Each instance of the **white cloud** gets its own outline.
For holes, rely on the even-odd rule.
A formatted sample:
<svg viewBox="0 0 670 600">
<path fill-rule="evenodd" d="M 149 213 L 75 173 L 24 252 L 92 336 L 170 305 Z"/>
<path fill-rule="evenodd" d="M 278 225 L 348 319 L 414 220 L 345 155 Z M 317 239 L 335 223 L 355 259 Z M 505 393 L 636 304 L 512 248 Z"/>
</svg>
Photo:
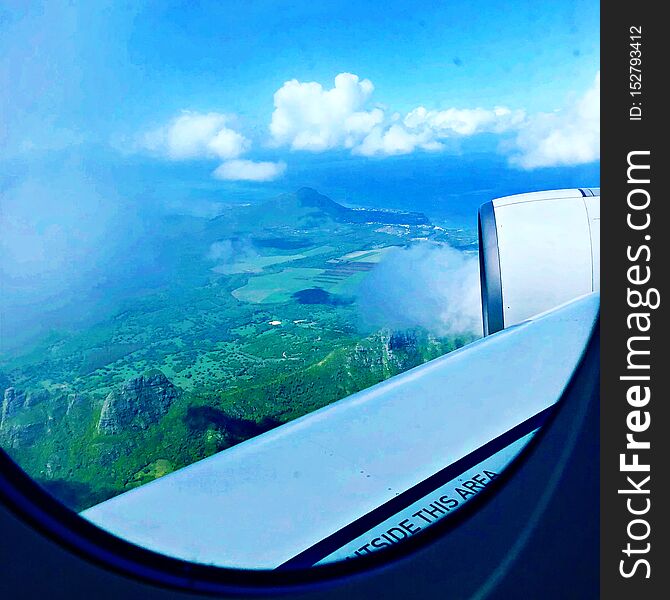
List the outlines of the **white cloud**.
<svg viewBox="0 0 670 600">
<path fill-rule="evenodd" d="M 428 110 L 424 106 L 419 106 L 406 115 L 403 121 L 409 129 L 426 128 L 433 132 L 435 137 L 448 137 L 454 135 L 469 136 L 481 133 L 500 133 L 516 127 L 523 122 L 525 115 L 524 111 L 517 110 L 513 111 L 506 107 L 496 107 L 492 109 L 477 108 L 473 109 L 464 109 L 450 108 L 442 111 Z"/>
<path fill-rule="evenodd" d="M 286 82 L 274 95 L 274 110 L 269 130 L 276 145 L 290 145 L 292 149 L 318 151 L 339 147 L 352 148 L 377 125 L 384 119 L 384 112 L 378 108 L 365 109 L 375 86 L 367 79 L 360 80 L 358 76 L 350 73 L 340 73 L 335 78 L 334 87 L 326 90 L 317 82 L 302 83 L 295 79 Z"/>
<path fill-rule="evenodd" d="M 359 310 L 364 322 L 375 327 L 388 327 L 400 329 L 420 326 L 438 335 L 482 334 L 482 319 L 478 258 L 445 245 L 428 242 L 419 242 L 405 248 L 395 248 L 390 250 L 359 286 L 357 293 Z"/>
<path fill-rule="evenodd" d="M 350 73 L 340 73 L 335 77 L 333 87 L 326 89 L 317 82 L 286 81 L 274 94 L 274 108 L 269 129 L 273 145 L 314 152 L 343 148 L 362 156 L 387 156 L 445 149 L 444 141 L 489 133 L 500 135 L 511 132 L 514 138 L 500 148 L 510 154 L 510 162 L 526 169 L 558 165 L 572 165 L 590 162 L 599 159 L 600 78 L 598 74 L 591 88 L 570 107 L 559 112 L 529 116 L 523 111 L 501 106 L 491 108 L 450 108 L 432 111 L 421 104 L 404 115 L 372 102 L 374 87 L 371 81 Z M 251 141 L 231 127 L 232 116 L 220 113 L 201 113 L 184 111 L 164 126 L 144 135 L 141 146 L 173 160 L 213 158 L 222 161 L 212 176 L 224 180 L 269 181 L 282 175 L 286 168 L 285 162 L 261 162 L 240 158 L 251 146 Z"/>
<path fill-rule="evenodd" d="M 437 150 L 443 148 L 441 139 L 454 136 L 467 136 L 485 132 L 500 133 L 516 126 L 524 119 L 524 111 L 513 111 L 502 106 L 491 110 L 451 108 L 443 111 L 430 111 L 421 105 L 403 117 L 397 112 L 387 114 L 381 106 L 370 106 L 374 87 L 372 82 L 349 73 L 341 73 L 336 76 L 333 89 L 324 89 L 318 82 L 301 82 L 294 79 L 286 82 L 274 95 L 274 110 L 269 130 L 275 145 L 289 145 L 292 149 L 318 152 L 335 148 L 348 148 L 355 154 L 367 156 L 378 155 L 384 156 L 410 153 L 419 150 Z"/>
<path fill-rule="evenodd" d="M 359 145 L 353 148 L 352 153 L 366 156 L 381 155 L 385 156 L 411 153 L 419 148 L 426 150 L 437 150 L 442 148 L 441 144 L 435 140 L 431 132 L 426 130 L 419 132 L 408 131 L 404 126 L 395 123 L 386 128 L 376 126 L 362 141 Z"/>
<path fill-rule="evenodd" d="M 353 149 L 353 153 L 369 156 L 374 155 L 389 155 L 410 153 L 418 149 L 433 151 L 444 148 L 442 140 L 452 137 L 470 136 L 486 132 L 501 133 L 519 126 L 525 117 L 524 111 L 513 111 L 505 107 L 497 107 L 491 110 L 481 109 L 461 109 L 451 108 L 441 111 L 430 111 L 421 105 L 408 113 L 402 120 L 398 113 L 394 113 L 391 118 L 391 124 L 376 127 Z"/>
<path fill-rule="evenodd" d="M 166 125 L 144 135 L 142 146 L 148 150 L 162 154 L 173 160 L 184 160 L 206 158 L 216 158 L 224 160 L 237 158 L 250 147 L 250 141 L 227 125 L 230 119 L 228 115 L 213 112 L 204 114 L 186 111 Z"/>
<path fill-rule="evenodd" d="M 243 159 L 237 159 L 224 162 L 213 172 L 213 176 L 218 179 L 224 180 L 269 181 L 275 179 L 283 174 L 287 168 L 285 162 L 259 162 Z"/>
<path fill-rule="evenodd" d="M 251 147 L 251 142 L 228 125 L 233 117 L 220 113 L 211 112 L 204 114 L 195 112 L 185 111 L 167 124 L 144 135 L 140 143 L 143 148 L 159 154 L 173 160 L 218 159 L 224 161 L 213 171 L 212 176 L 218 179 L 233 181 L 271 181 L 284 173 L 287 165 L 283 162 L 261 162 L 238 158 Z"/>
<path fill-rule="evenodd" d="M 516 152 L 509 161 L 525 169 L 563 165 L 574 165 L 592 162 L 600 158 L 600 74 L 598 73 L 592 85 L 583 96 L 578 99 L 573 106 L 560 112 L 548 114 L 544 113 L 531 117 L 520 130 L 515 141 Z"/>
</svg>

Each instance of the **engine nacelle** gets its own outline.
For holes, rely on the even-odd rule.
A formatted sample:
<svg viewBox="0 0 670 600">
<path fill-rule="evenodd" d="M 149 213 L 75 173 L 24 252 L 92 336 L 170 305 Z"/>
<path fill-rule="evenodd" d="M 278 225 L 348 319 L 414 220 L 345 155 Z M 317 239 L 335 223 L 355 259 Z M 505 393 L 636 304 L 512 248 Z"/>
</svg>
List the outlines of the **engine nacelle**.
<svg viewBox="0 0 670 600">
<path fill-rule="evenodd" d="M 482 205 L 479 211 L 480 272 L 484 330 L 486 336 L 558 306 L 572 299 L 599 289 L 600 229 L 600 188 L 580 188 L 537 192 L 510 196 L 495 199 Z"/>
</svg>

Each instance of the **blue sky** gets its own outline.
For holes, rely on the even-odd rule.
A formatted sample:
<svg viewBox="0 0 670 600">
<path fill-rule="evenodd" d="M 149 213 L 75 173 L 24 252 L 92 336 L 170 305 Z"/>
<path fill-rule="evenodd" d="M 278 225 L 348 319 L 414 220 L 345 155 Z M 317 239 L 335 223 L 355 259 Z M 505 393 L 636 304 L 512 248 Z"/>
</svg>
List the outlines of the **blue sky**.
<svg viewBox="0 0 670 600">
<path fill-rule="evenodd" d="M 279 1 L 266 0 L 227 2 L 7 2 L 0 9 L 0 62 L 0 183 L 6 191 L 25 178 L 49 179 L 48 170 L 75 163 L 89 181 L 110 170 L 124 178 L 123 193 L 139 200 L 150 190 L 175 197 L 234 200 L 266 196 L 309 183 L 343 201 L 399 206 L 411 195 L 413 202 L 459 215 L 469 196 L 481 202 L 490 195 L 546 187 L 598 184 L 599 94 L 599 9 L 597 1 L 559 2 L 413 2 Z"/>
</svg>

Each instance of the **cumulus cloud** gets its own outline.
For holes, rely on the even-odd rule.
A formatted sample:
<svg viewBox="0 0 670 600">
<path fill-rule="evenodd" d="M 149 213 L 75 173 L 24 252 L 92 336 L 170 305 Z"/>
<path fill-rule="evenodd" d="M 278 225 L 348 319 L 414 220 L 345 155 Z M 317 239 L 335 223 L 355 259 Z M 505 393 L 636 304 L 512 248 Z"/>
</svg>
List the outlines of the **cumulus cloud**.
<svg viewBox="0 0 670 600">
<path fill-rule="evenodd" d="M 598 74 L 591 88 L 570 107 L 556 113 L 531 115 L 503 106 L 491 108 L 450 108 L 432 111 L 421 104 L 404 115 L 373 103 L 374 83 L 351 73 L 340 73 L 335 77 L 333 87 L 325 88 L 318 82 L 287 81 L 274 93 L 274 107 L 269 128 L 272 146 L 289 146 L 293 150 L 320 152 L 333 149 L 349 149 L 352 154 L 364 156 L 391 156 L 423 151 L 438 151 L 445 148 L 445 141 L 483 134 L 508 134 L 499 148 L 510 154 L 510 163 L 528 169 L 559 165 L 572 165 L 590 162 L 599 159 L 599 125 L 600 79 Z M 231 126 L 232 116 L 220 113 L 183 112 L 166 125 L 146 134 L 142 141 L 143 147 L 173 160 L 218 159 L 222 163 L 211 173 L 215 178 L 231 181 L 270 181 L 282 175 L 287 168 L 284 162 L 263 162 L 240 158 L 251 148 L 251 141 Z"/>
<path fill-rule="evenodd" d="M 149 150 L 164 155 L 173 160 L 183 160 L 207 158 L 218 158 L 223 160 L 236 158 L 246 151 L 250 146 L 250 141 L 228 126 L 230 119 L 228 115 L 213 112 L 204 114 L 193 112 L 185 111 L 167 124 L 144 135 L 143 146 Z"/>
<path fill-rule="evenodd" d="M 438 335 L 482 334 L 482 324 L 478 258 L 443 244 L 422 241 L 409 247 L 391 250 L 363 282 L 358 292 L 358 305 L 364 322 L 373 326 L 389 326 L 395 328 L 404 328 L 420 326 Z"/>
<path fill-rule="evenodd" d="M 275 179 L 283 174 L 286 169 L 286 165 L 283 161 L 276 162 L 254 161 L 243 159 L 237 159 L 224 162 L 213 172 L 213 176 L 218 179 L 225 180 L 268 181 Z"/>
<path fill-rule="evenodd" d="M 409 112 L 404 118 L 398 113 L 388 114 L 379 106 L 371 106 L 371 98 L 374 88 L 372 82 L 349 73 L 341 73 L 335 77 L 334 87 L 325 90 L 318 82 L 301 82 L 295 79 L 285 83 L 274 95 L 274 110 L 270 126 L 271 139 L 275 145 L 287 145 L 295 150 L 322 151 L 335 148 L 348 148 L 355 154 L 366 156 L 385 156 L 410 153 L 419 149 L 431 151 L 443 148 L 442 139 L 455 136 L 468 136 L 486 132 L 500 133 L 516 126 L 524 119 L 524 111 L 513 111 L 505 107 L 490 109 L 449 109 L 441 111 L 432 111 L 420 106 Z"/>
<path fill-rule="evenodd" d="M 531 117 L 521 128 L 515 141 L 515 152 L 511 158 L 511 162 L 525 169 L 565 165 L 569 166 L 591 162 L 600 158 L 600 73 L 598 73 L 591 87 L 576 101 L 574 105 L 563 111 L 548 114 L 544 113 Z"/>
<path fill-rule="evenodd" d="M 321 151 L 338 147 L 352 148 L 367 134 L 384 119 L 384 112 L 379 108 L 365 108 L 374 89 L 372 82 L 349 73 L 340 73 L 335 78 L 333 88 L 325 89 L 318 82 L 300 82 L 295 79 L 286 82 L 274 95 L 274 109 L 270 125 L 270 132 L 275 145 L 289 145 L 294 149 L 300 150 Z"/>
</svg>

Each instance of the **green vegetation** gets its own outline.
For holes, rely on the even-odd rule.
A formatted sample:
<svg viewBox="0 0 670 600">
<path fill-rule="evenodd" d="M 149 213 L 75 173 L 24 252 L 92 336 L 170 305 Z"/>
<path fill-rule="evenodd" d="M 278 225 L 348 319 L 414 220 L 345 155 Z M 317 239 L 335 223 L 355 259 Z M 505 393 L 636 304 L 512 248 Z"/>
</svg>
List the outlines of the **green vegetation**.
<svg viewBox="0 0 670 600">
<path fill-rule="evenodd" d="M 470 337 L 439 338 L 421 329 L 366 331 L 360 327 L 355 289 L 392 246 L 406 245 L 411 239 L 428 239 L 466 246 L 475 239 L 471 233 L 445 230 L 429 224 L 423 215 L 349 210 L 308 189 L 261 205 L 240 207 L 175 235 L 172 247 L 174 271 L 170 284 L 124 299 L 115 315 L 79 330 L 53 331 L 19 354 L 0 357 L 0 399 L 4 391 L 0 421 L 0 442 L 13 458 L 48 490 L 77 511 L 229 447 L 470 342 Z"/>
</svg>

